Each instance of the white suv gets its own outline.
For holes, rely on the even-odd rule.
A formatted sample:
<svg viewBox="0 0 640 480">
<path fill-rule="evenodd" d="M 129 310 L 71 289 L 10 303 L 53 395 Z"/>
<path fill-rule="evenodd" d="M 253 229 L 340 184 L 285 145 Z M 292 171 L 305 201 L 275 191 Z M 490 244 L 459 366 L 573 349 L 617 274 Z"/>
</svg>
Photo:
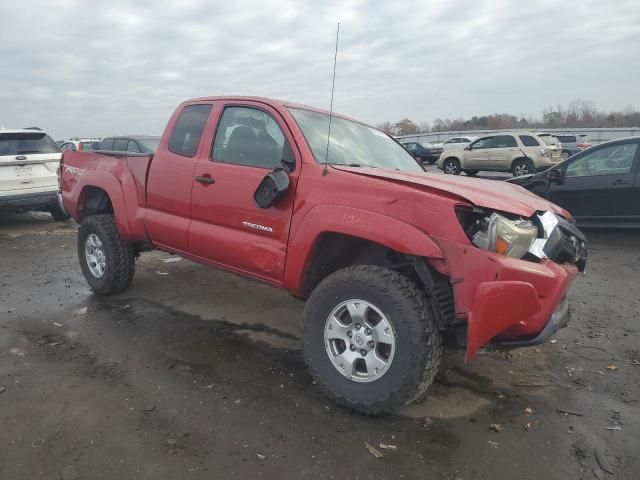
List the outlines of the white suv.
<svg viewBox="0 0 640 480">
<path fill-rule="evenodd" d="M 517 132 L 499 133 L 479 138 L 466 146 L 445 150 L 437 161 L 437 166 L 447 174 L 459 175 L 463 171 L 468 175 L 475 175 L 481 170 L 500 171 L 511 172 L 515 177 L 534 173 L 551 167 L 562 161 L 561 147 L 547 138 L 528 131 Z"/>
<path fill-rule="evenodd" d="M 58 203 L 58 185 L 57 170 L 60 163 L 61 153 L 54 141 L 44 132 L 38 129 L 0 129 L 0 212 L 13 211 L 40 210 L 49 211 L 55 220 L 63 221 L 69 218 Z"/>
</svg>

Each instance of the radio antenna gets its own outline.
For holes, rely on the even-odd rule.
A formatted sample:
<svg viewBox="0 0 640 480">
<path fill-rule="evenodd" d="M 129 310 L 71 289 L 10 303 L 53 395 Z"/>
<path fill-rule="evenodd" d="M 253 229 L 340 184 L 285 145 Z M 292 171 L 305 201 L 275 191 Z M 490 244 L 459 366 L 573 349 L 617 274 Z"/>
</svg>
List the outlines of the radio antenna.
<svg viewBox="0 0 640 480">
<path fill-rule="evenodd" d="M 325 160 L 325 164 L 323 172 L 323 176 L 327 175 L 328 171 L 328 159 L 330 139 L 332 119 L 332 115 L 334 95 L 335 81 L 337 58 L 339 35 L 339 28 L 340 24 L 338 21 L 337 27 L 334 59 L 333 78 L 332 82 L 331 99 L 330 105 L 329 120 L 327 142 Z"/>
</svg>

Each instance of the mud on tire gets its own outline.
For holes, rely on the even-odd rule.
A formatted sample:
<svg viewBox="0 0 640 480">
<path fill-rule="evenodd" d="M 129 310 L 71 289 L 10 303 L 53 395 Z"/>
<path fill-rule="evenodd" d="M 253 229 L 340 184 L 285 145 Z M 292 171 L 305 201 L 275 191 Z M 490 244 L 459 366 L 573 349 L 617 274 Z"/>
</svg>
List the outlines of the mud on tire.
<svg viewBox="0 0 640 480">
<path fill-rule="evenodd" d="M 127 289 L 132 282 L 135 270 L 135 252 L 133 246 L 122 239 L 117 230 L 114 215 L 103 214 L 86 217 L 78 229 L 78 255 L 83 274 L 92 290 L 99 294 L 108 295 L 119 293 Z M 102 245 L 105 261 L 104 274 L 98 278 L 92 273 L 85 254 L 85 245 L 88 237 L 93 234 L 98 237 Z"/>
<path fill-rule="evenodd" d="M 354 266 L 337 271 L 326 278 L 315 288 L 307 302 L 302 327 L 302 336 L 305 359 L 312 375 L 323 391 L 337 403 L 365 414 L 379 414 L 393 411 L 414 400 L 422 394 L 433 381 L 440 365 L 442 350 L 441 337 L 437 330 L 432 307 L 426 294 L 412 281 L 395 271 L 377 266 Z M 357 382 L 348 378 L 333 365 L 325 344 L 325 326 L 329 316 L 336 306 L 350 299 L 358 299 L 374 305 L 387 317 L 395 335 L 395 353 L 386 372 L 378 378 L 367 383 Z"/>
</svg>

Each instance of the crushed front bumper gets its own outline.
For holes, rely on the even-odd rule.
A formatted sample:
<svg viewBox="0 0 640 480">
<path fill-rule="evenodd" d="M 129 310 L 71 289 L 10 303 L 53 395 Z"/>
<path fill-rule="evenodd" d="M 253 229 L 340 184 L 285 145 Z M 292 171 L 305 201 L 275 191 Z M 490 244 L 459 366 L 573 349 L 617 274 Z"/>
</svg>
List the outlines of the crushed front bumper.
<svg viewBox="0 0 640 480">
<path fill-rule="evenodd" d="M 556 331 L 566 326 L 570 318 L 570 311 L 569 302 L 566 294 L 551 315 L 545 326 L 538 334 L 533 337 L 528 339 L 512 340 L 499 340 L 495 342 L 496 347 L 507 349 L 511 348 L 528 347 L 542 344 L 549 340 Z"/>
<path fill-rule="evenodd" d="M 438 242 L 445 256 L 454 293 L 456 319 L 466 322 L 467 344 L 466 361 L 472 359 L 479 349 L 489 344 L 511 348 L 541 344 L 569 320 L 567 292 L 579 271 L 584 271 L 586 264 L 586 240 L 583 234 L 572 225 L 553 214 L 549 213 L 539 216 L 545 233 L 543 237 L 535 241 L 531 249 L 540 261 L 523 260 L 500 255 L 478 248 L 442 239 Z"/>
</svg>

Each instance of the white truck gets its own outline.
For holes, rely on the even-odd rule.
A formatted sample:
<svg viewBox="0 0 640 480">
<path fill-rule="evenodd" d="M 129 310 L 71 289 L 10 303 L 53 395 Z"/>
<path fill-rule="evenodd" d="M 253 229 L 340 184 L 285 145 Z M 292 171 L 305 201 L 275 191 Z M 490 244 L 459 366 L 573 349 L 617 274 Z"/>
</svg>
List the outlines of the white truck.
<svg viewBox="0 0 640 480">
<path fill-rule="evenodd" d="M 60 163 L 61 153 L 55 142 L 44 132 L 35 128 L 26 129 L 0 129 L 0 212 L 15 212 L 35 210 L 48 211 L 57 222 L 66 220 L 70 217 L 62 210 L 58 201 L 58 193 L 59 189 L 57 171 Z"/>
</svg>

